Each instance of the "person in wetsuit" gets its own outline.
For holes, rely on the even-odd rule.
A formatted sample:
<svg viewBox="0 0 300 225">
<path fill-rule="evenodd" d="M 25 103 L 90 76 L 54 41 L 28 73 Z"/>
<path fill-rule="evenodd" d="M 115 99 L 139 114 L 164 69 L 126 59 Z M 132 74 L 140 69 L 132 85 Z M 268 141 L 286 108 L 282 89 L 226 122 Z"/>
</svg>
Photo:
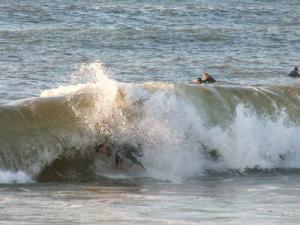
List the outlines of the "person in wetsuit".
<svg viewBox="0 0 300 225">
<path fill-rule="evenodd" d="M 114 151 L 110 148 L 108 144 L 100 144 L 96 146 L 96 152 L 99 153 L 104 154 L 108 156 L 113 156 L 115 160 L 115 163 L 116 167 L 119 167 L 123 160 L 126 158 L 130 160 L 137 165 L 138 165 L 142 168 L 145 169 L 143 165 L 138 159 L 137 157 L 142 157 L 143 155 L 143 151 L 140 143 L 137 148 L 134 146 L 128 143 L 125 143 L 120 146 L 116 146 L 116 150 Z"/>
<path fill-rule="evenodd" d="M 204 73 L 202 77 L 202 83 L 213 83 L 217 81 L 207 73 Z"/>
<path fill-rule="evenodd" d="M 138 148 L 130 144 L 126 143 L 125 143 L 116 151 L 115 156 L 115 162 L 116 166 L 119 166 L 124 159 L 125 158 L 129 159 L 134 163 L 138 165 L 142 168 L 145 169 L 143 165 L 137 158 L 137 157 L 141 157 L 143 156 L 143 152 L 141 146 L 141 144 L 138 144 Z"/>
<path fill-rule="evenodd" d="M 217 81 L 211 76 L 207 73 L 205 73 L 201 76 L 203 77 L 200 77 L 196 80 L 193 81 L 193 83 L 200 83 L 198 84 L 205 83 L 213 83 Z"/>
<path fill-rule="evenodd" d="M 300 77 L 300 75 L 298 71 L 298 67 L 295 66 L 293 72 L 292 70 L 289 74 L 289 76 L 294 77 Z"/>
</svg>

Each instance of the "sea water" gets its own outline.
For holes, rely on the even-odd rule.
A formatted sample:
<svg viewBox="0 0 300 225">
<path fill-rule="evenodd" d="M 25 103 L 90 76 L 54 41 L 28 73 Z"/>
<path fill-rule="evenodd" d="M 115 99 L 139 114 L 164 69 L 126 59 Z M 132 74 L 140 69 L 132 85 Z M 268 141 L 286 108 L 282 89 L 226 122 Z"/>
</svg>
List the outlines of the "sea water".
<svg viewBox="0 0 300 225">
<path fill-rule="evenodd" d="M 284 1 L 204 1 L 45 1 L 0 1 L 0 208 L 0 223 L 7 224 L 245 224 L 299 224 L 300 164 L 300 112 L 299 108 L 300 80 L 286 76 L 295 66 L 299 66 L 300 50 L 300 4 L 298 0 Z M 118 169 L 113 158 L 95 153 L 95 145 L 106 142 L 121 146 L 125 142 L 135 146 L 141 145 L 144 153 L 140 160 L 146 169 L 142 169 L 126 159 Z M 204 72 L 208 72 L 218 81 L 214 84 L 196 85 L 190 81 L 199 77 Z"/>
</svg>

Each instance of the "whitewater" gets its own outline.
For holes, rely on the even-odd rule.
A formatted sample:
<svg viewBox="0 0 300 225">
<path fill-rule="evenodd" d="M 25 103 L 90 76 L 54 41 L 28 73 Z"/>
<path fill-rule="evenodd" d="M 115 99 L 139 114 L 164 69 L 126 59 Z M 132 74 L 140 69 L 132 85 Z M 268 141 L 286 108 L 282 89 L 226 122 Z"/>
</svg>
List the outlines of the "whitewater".
<svg viewBox="0 0 300 225">
<path fill-rule="evenodd" d="M 279 221 L 288 224 L 297 224 L 300 215 L 296 207 L 289 205 L 299 205 L 296 197 L 300 191 L 299 172 L 299 97 L 299 87 L 291 85 L 287 86 L 238 85 L 220 83 L 204 85 L 186 84 L 171 82 L 121 82 L 113 79 L 103 64 L 99 61 L 94 63 L 84 64 L 72 76 L 72 80 L 81 80 L 77 85 L 62 85 L 56 88 L 42 91 L 39 97 L 29 98 L 2 105 L 0 109 L 0 154 L 0 181 L 1 185 L 0 200 L 4 207 L 0 214 L 3 221 L 13 224 L 51 223 L 78 224 L 198 224 L 200 220 L 205 224 L 275 224 Z M 143 150 L 141 161 L 145 170 L 128 160 L 123 161 L 120 167 L 116 167 L 113 157 L 96 153 L 96 146 L 103 143 L 122 146 L 125 142 L 135 146 L 141 145 Z M 45 213 L 40 212 L 41 207 Z"/>
<path fill-rule="evenodd" d="M 14 181 L 76 179 L 95 179 L 100 176 L 122 175 L 167 180 L 177 180 L 200 176 L 210 172 L 243 172 L 252 170 L 265 171 L 277 169 L 299 169 L 300 143 L 298 138 L 299 128 L 299 101 L 298 97 L 300 89 L 296 86 L 244 86 L 220 84 L 206 85 L 185 84 L 165 82 L 124 83 L 112 79 L 101 62 L 84 65 L 72 76 L 87 77 L 88 82 L 70 86 L 61 86 L 55 89 L 43 91 L 39 97 L 13 102 L 2 106 L 0 111 L 1 129 L 1 182 Z M 109 141 L 113 143 L 129 143 L 135 146 L 141 143 L 144 154 L 142 162 L 147 170 L 143 171 L 128 162 L 121 171 L 116 169 L 112 159 L 95 153 L 95 145 Z M 11 178 L 12 173 L 16 173 L 15 178 Z M 24 172 L 30 179 L 24 178 Z M 217 157 L 211 156 L 212 151 Z"/>
</svg>

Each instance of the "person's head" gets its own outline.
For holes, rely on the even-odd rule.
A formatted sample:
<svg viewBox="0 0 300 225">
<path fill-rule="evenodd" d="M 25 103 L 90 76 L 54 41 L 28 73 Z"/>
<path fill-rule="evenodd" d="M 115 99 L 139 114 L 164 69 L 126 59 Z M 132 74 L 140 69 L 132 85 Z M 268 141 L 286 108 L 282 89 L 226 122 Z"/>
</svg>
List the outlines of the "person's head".
<svg viewBox="0 0 300 225">
<path fill-rule="evenodd" d="M 202 77 L 203 80 L 208 79 L 209 75 L 209 74 L 205 72 Z"/>
<path fill-rule="evenodd" d="M 104 147 L 104 144 L 99 144 L 96 146 L 96 150 L 94 150 L 98 153 L 100 153 L 102 148 Z"/>
<path fill-rule="evenodd" d="M 111 149 L 105 144 L 99 144 L 96 148 L 96 152 L 99 153 L 105 154 L 109 156 L 111 155 Z"/>
<path fill-rule="evenodd" d="M 294 68 L 295 71 L 298 71 L 298 67 L 296 65 Z"/>
<path fill-rule="evenodd" d="M 200 77 L 197 79 L 198 83 L 202 83 L 202 79 Z"/>
</svg>

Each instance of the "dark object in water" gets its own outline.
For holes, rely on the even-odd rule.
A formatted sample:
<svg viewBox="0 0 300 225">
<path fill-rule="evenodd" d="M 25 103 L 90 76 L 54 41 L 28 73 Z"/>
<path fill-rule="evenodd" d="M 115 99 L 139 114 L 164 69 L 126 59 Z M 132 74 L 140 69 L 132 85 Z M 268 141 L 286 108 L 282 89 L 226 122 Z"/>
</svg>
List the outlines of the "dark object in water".
<svg viewBox="0 0 300 225">
<path fill-rule="evenodd" d="M 130 160 L 137 165 L 138 165 L 142 168 L 145 169 L 143 165 L 138 159 L 137 157 L 142 157 L 143 155 L 143 151 L 141 145 L 142 144 L 138 144 L 138 148 L 128 143 L 125 143 L 124 145 L 114 147 L 117 149 L 114 152 L 115 164 L 117 168 L 122 162 L 125 158 L 129 159 Z M 100 153 L 104 154 L 108 156 L 112 156 L 113 154 L 113 150 L 106 144 L 98 144 L 95 151 L 98 153 Z"/>
<path fill-rule="evenodd" d="M 211 160 L 216 161 L 220 160 L 221 156 L 221 154 L 215 149 L 211 149 L 207 146 L 201 143 L 200 144 L 202 149 L 202 153 L 204 154 L 207 159 Z"/>
<path fill-rule="evenodd" d="M 300 75 L 298 71 L 298 67 L 295 66 L 293 72 L 292 70 L 289 74 L 290 77 L 300 77 Z"/>
<path fill-rule="evenodd" d="M 107 156 L 111 156 L 112 154 L 112 152 L 110 148 L 105 144 L 97 144 L 95 152 L 96 151 L 98 153 L 106 154 Z"/>
<path fill-rule="evenodd" d="M 207 73 L 204 73 L 202 77 L 197 78 L 197 80 L 194 80 L 191 82 L 200 84 L 203 83 L 213 83 L 217 81 L 211 76 Z"/>
<path fill-rule="evenodd" d="M 217 81 L 211 76 L 207 73 L 204 73 L 202 77 L 202 83 L 213 83 Z"/>
<path fill-rule="evenodd" d="M 115 156 L 115 162 L 117 167 L 124 159 L 125 158 L 129 159 L 134 163 L 138 165 L 142 168 L 145 169 L 143 165 L 137 158 L 137 157 L 141 157 L 143 156 L 143 152 L 140 144 L 139 143 L 138 148 L 130 144 L 126 143 L 123 145 L 122 145 L 120 149 L 116 151 Z"/>
</svg>

